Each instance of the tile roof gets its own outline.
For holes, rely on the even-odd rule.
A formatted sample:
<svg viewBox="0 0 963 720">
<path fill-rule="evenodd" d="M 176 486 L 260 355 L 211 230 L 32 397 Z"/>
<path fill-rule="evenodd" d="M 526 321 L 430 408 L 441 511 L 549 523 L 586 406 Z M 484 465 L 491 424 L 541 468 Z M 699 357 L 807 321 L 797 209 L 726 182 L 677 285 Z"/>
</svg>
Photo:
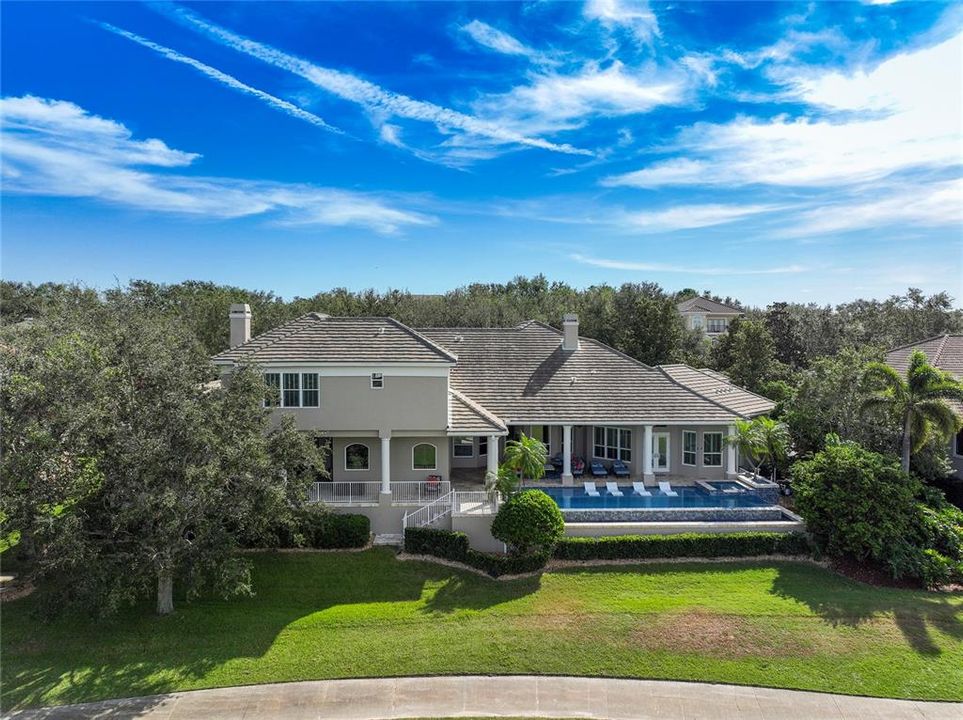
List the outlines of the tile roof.
<svg viewBox="0 0 963 720">
<path fill-rule="evenodd" d="M 309 313 L 258 336 L 243 344 L 220 353 L 213 358 L 215 362 L 232 361 L 274 362 L 281 361 L 327 362 L 384 362 L 452 363 L 457 360 L 456 356 L 410 328 L 391 318 L 379 317 L 333 317 L 317 313 Z"/>
<path fill-rule="evenodd" d="M 771 409 L 771 402 L 763 410 L 756 406 L 745 412 L 736 408 L 737 400 L 707 398 L 673 378 L 663 369 L 649 367 L 595 340 L 580 337 L 580 347 L 572 353 L 561 350 L 561 332 L 542 324 L 530 321 L 515 328 L 446 328 L 424 329 L 420 332 L 458 355 L 458 362 L 451 370 L 451 386 L 468 396 L 505 422 L 571 422 L 576 425 L 597 422 L 724 422 Z M 746 392 L 737 388 L 733 396 Z"/>
<path fill-rule="evenodd" d="M 697 297 L 688 299 L 677 304 L 678 312 L 702 312 L 714 314 L 720 314 L 741 315 L 745 313 L 737 308 L 720 303 L 714 301 L 698 295 Z"/>
<path fill-rule="evenodd" d="M 951 374 L 958 379 L 963 380 L 963 335 L 942 335 L 893 349 L 886 354 L 886 363 L 893 367 L 901 373 L 906 373 L 909 363 L 909 357 L 914 350 L 922 350 L 932 365 Z M 957 413 L 963 414 L 963 403 L 956 400 L 946 400 Z"/>
<path fill-rule="evenodd" d="M 463 394 L 453 389 L 449 389 L 449 432 L 472 434 L 480 433 L 503 434 L 507 432 L 507 426 L 493 414 Z"/>
<path fill-rule="evenodd" d="M 908 369 L 909 357 L 914 350 L 920 350 L 924 352 L 932 365 L 952 374 L 959 379 L 963 379 L 963 335 L 942 335 L 903 346 L 889 351 L 886 355 L 886 363 L 903 373 Z"/>
<path fill-rule="evenodd" d="M 723 374 L 709 369 L 697 369 L 681 364 L 667 364 L 658 367 L 674 380 L 704 397 L 709 398 L 740 415 L 757 415 L 771 411 L 776 405 L 771 401 L 734 384 Z"/>
</svg>

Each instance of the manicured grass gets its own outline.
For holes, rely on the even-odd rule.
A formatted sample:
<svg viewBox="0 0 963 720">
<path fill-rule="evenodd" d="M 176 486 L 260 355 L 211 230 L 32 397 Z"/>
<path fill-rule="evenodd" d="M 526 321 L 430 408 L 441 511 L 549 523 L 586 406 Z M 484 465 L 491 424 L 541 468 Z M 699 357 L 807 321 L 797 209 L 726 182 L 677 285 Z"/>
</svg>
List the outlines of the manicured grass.
<svg viewBox="0 0 963 720">
<path fill-rule="evenodd" d="M 500 582 L 433 564 L 397 561 L 390 550 L 377 549 L 361 553 L 256 555 L 256 597 L 248 600 L 181 603 L 173 616 L 157 619 L 146 604 L 104 625 L 71 616 L 43 626 L 30 616 L 33 596 L 2 606 L 3 709 L 219 686 L 307 679 L 428 674 L 525 673 L 639 677 L 726 682 L 907 698 L 963 700 L 963 595 L 864 587 L 809 564 L 787 562 L 697 563 L 604 567 L 548 573 L 536 578 Z"/>
</svg>

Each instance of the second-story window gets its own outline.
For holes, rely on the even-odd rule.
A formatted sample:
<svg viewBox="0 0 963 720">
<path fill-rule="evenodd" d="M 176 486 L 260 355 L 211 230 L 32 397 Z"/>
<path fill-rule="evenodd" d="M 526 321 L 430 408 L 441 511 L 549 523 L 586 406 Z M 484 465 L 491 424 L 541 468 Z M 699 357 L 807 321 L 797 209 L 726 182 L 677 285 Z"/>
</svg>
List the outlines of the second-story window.
<svg viewBox="0 0 963 720">
<path fill-rule="evenodd" d="M 278 407 L 281 403 L 281 393 L 280 389 L 281 383 L 281 378 L 280 373 L 265 373 L 263 377 L 265 382 L 269 389 L 269 392 L 265 399 L 264 403 L 265 407 Z"/>
<path fill-rule="evenodd" d="M 319 379 L 317 373 L 303 373 L 301 377 L 302 391 L 302 407 L 319 407 Z"/>
<path fill-rule="evenodd" d="M 284 407 L 301 407 L 301 401 L 300 390 L 301 386 L 299 373 L 283 373 L 283 393 L 282 395 Z"/>
<path fill-rule="evenodd" d="M 384 386 L 384 377 L 382 373 L 371 373 L 370 380 L 370 387 L 373 389 L 382 389 Z"/>
<path fill-rule="evenodd" d="M 707 330 L 710 333 L 721 333 L 727 331 L 727 320 L 723 319 L 708 319 Z"/>
</svg>

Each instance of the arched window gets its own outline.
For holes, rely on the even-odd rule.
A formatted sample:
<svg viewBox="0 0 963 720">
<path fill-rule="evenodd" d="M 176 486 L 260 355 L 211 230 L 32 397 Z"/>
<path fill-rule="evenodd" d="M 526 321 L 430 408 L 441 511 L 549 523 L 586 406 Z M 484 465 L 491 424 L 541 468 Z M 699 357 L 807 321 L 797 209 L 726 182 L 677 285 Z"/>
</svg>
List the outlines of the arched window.
<svg viewBox="0 0 963 720">
<path fill-rule="evenodd" d="M 369 449 L 366 445 L 359 443 L 354 443 L 345 447 L 345 471 L 363 471 L 369 469 Z"/>
<path fill-rule="evenodd" d="M 413 466 L 413 470 L 432 470 L 436 469 L 436 460 L 437 450 L 435 445 L 427 443 L 421 443 L 414 446 L 412 450 Z"/>
</svg>

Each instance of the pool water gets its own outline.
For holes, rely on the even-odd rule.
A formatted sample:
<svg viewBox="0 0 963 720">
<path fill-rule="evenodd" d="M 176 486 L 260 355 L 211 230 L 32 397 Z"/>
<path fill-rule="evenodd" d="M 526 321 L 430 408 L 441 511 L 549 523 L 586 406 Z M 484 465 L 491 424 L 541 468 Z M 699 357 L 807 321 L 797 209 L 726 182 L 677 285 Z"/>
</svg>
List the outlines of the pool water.
<svg viewBox="0 0 963 720">
<path fill-rule="evenodd" d="M 715 490 L 723 492 L 743 492 L 747 490 L 744 485 L 734 481 L 707 481 L 705 484 L 712 486 Z"/>
<path fill-rule="evenodd" d="M 679 496 L 674 497 L 662 495 L 659 491 L 650 489 L 652 497 L 645 497 L 634 494 L 632 486 L 618 486 L 624 495 L 620 497 L 609 494 L 605 489 L 599 488 L 600 497 L 588 496 L 583 488 L 569 487 L 548 487 L 540 488 L 550 496 L 562 510 L 635 509 L 649 509 L 698 508 L 717 509 L 766 507 L 770 505 L 752 492 L 732 493 L 710 492 L 698 487 L 673 487 Z"/>
</svg>

